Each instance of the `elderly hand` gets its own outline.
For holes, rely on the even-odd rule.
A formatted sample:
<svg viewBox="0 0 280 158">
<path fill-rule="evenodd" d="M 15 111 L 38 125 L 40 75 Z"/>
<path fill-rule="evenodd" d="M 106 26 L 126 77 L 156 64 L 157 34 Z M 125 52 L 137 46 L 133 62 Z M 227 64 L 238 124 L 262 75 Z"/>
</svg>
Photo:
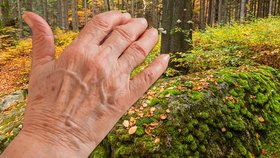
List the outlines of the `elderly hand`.
<svg viewBox="0 0 280 158">
<path fill-rule="evenodd" d="M 24 118 L 23 128 L 21 132 L 6 150 L 2 156 L 15 157 L 87 157 L 94 148 L 98 145 L 128 108 L 139 99 L 152 84 L 157 80 L 167 67 L 169 58 L 169 55 L 161 55 L 142 72 L 131 79 L 130 74 L 133 69 L 143 62 L 149 52 L 157 42 L 158 38 L 158 34 L 156 29 L 147 29 L 147 21 L 142 18 L 131 18 L 127 12 L 123 14 L 118 11 L 112 11 L 97 15 L 94 19 L 89 22 L 74 41 L 66 48 L 57 60 L 54 59 L 54 41 L 51 29 L 43 19 L 34 13 L 28 12 L 23 15 L 23 19 L 31 27 L 33 34 L 33 39 L 32 68 L 30 76 L 28 102 Z"/>
</svg>

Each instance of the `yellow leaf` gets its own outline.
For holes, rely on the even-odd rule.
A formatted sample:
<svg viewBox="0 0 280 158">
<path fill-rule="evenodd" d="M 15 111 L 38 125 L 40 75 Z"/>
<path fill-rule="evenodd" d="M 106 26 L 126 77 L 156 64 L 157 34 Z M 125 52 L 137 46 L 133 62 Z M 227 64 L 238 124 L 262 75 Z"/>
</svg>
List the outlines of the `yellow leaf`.
<svg viewBox="0 0 280 158">
<path fill-rule="evenodd" d="M 124 120 L 123 123 L 124 127 L 127 127 L 125 128 L 129 127 L 129 121 L 128 120 Z"/>
<path fill-rule="evenodd" d="M 137 129 L 137 126 L 134 126 L 132 127 L 128 130 L 129 135 L 130 134 L 131 135 L 135 133 Z"/>
<path fill-rule="evenodd" d="M 265 122 L 264 118 L 262 116 L 258 118 L 258 121 L 262 123 Z"/>
<path fill-rule="evenodd" d="M 154 142 L 155 144 L 159 144 L 160 142 L 160 138 L 156 138 Z"/>
</svg>

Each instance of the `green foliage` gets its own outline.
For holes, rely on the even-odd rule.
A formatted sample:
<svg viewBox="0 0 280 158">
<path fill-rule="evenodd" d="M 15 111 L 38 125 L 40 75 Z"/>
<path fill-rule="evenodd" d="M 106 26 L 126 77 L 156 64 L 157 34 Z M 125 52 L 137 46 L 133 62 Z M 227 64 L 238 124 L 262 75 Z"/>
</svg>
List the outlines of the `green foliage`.
<svg viewBox="0 0 280 158">
<path fill-rule="evenodd" d="M 195 31 L 193 34 L 193 50 L 189 53 L 181 53 L 179 52 L 175 55 L 173 55 L 172 62 L 175 66 L 176 70 L 168 68 L 168 76 L 172 76 L 180 74 L 184 74 L 225 67 L 237 67 L 243 65 L 256 65 L 260 64 L 267 65 L 280 69 L 280 63 L 278 62 L 280 59 L 280 41 L 278 37 L 280 33 L 280 17 L 272 17 L 274 18 L 260 19 L 248 24 L 240 25 L 236 23 L 231 25 L 223 26 L 225 27 L 214 28 L 208 27 L 205 32 Z"/>
</svg>

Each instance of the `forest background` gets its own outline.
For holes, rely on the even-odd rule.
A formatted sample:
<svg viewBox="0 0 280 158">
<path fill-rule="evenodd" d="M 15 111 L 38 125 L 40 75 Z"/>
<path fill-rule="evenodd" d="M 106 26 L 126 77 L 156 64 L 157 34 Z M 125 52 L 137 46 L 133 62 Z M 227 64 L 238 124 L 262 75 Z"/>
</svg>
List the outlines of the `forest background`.
<svg viewBox="0 0 280 158">
<path fill-rule="evenodd" d="M 111 10 L 119 10 L 130 13 L 134 17 L 146 17 L 150 27 L 159 29 L 160 40 L 143 64 L 133 71 L 132 76 L 141 71 L 160 53 L 168 53 L 172 56 L 170 65 L 167 71 L 159 81 L 134 105 L 130 109 L 93 153 L 89 157 L 165 157 L 187 157 L 278 157 L 280 153 L 280 40 L 280 0 L 0 0 L 0 111 L 0 154 L 22 128 L 23 113 L 25 107 L 31 60 L 31 31 L 22 20 L 22 14 L 26 11 L 32 11 L 44 17 L 54 31 L 56 48 L 56 57 L 71 43 L 81 29 L 97 14 Z"/>
</svg>

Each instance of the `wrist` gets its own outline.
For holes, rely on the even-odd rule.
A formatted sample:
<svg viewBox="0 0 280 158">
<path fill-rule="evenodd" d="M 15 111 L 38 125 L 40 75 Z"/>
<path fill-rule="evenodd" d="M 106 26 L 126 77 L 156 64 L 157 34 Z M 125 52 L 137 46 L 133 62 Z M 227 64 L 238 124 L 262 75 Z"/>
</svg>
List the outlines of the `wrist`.
<svg viewBox="0 0 280 158">
<path fill-rule="evenodd" d="M 65 157 L 70 157 L 68 158 L 75 157 L 85 157 L 85 158 L 89 155 L 90 151 L 89 152 L 89 153 L 84 150 L 73 149 L 72 147 L 69 147 L 62 144 L 56 144 L 48 142 L 43 140 L 37 136 L 36 135 L 32 136 L 27 133 L 23 131 L 21 131 L 15 139 L 9 145 L 1 156 L 1 158 L 3 157 L 16 158 L 20 157 L 24 158 L 26 157 L 30 158 L 41 157 L 41 158 L 48 157 L 56 158 Z"/>
</svg>

